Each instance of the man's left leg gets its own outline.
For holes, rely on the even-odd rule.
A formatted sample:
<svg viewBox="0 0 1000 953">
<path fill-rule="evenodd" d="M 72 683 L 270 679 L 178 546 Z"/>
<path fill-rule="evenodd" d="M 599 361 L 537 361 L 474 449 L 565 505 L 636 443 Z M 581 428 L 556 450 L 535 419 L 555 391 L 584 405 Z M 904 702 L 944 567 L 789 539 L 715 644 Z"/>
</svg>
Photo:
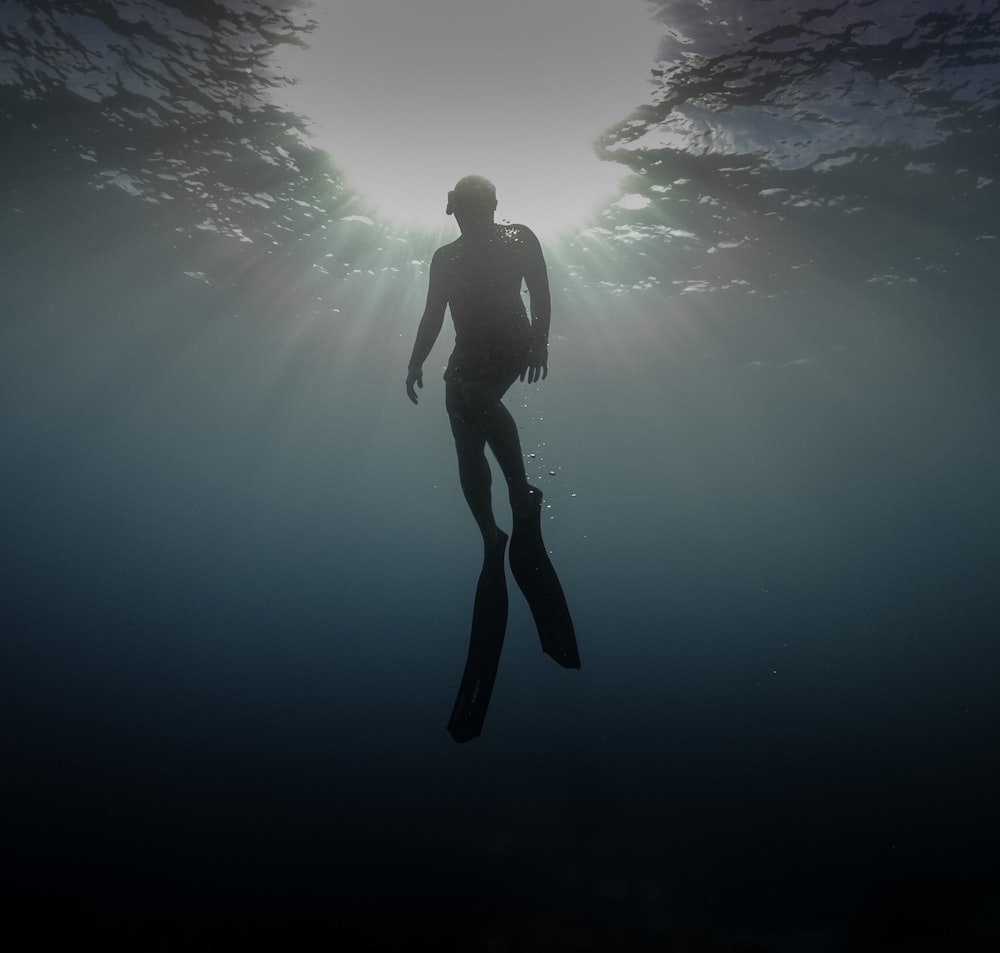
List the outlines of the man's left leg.
<svg viewBox="0 0 1000 953">
<path fill-rule="evenodd" d="M 460 481 L 465 498 L 482 535 L 485 547 L 490 550 L 497 544 L 499 533 L 492 507 L 491 488 L 492 476 L 489 464 L 485 454 L 486 436 L 476 420 L 474 409 L 469 407 L 462 392 L 465 385 L 449 382 L 446 386 L 446 405 L 457 452 Z"/>
</svg>

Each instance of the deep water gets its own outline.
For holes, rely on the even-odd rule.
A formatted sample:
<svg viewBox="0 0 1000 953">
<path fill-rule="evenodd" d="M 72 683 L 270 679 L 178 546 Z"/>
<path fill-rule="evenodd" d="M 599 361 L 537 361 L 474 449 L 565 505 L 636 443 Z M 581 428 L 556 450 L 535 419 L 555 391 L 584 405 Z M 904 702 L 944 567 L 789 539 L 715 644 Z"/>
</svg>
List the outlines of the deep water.
<svg viewBox="0 0 1000 953">
<path fill-rule="evenodd" d="M 509 391 L 531 477 L 547 494 L 543 529 L 575 620 L 583 669 L 565 672 L 541 654 L 528 609 L 511 583 L 511 621 L 484 735 L 459 747 L 444 730 L 464 663 L 481 543 L 461 496 L 439 378 L 449 350 L 447 330 L 428 363 L 417 409 L 402 388 L 437 236 L 404 230 L 377 216 L 269 98 L 271 49 L 294 34 L 308 42 L 307 9 L 254 2 L 112 2 L 96 14 L 64 1 L 0 4 L 0 243 L 0 586 L 4 920 L 13 949 L 202 949 L 824 951 L 988 951 L 1000 944 L 998 646 L 1000 627 L 1000 329 L 997 324 L 999 25 L 995 3 L 652 3 L 651 17 L 664 36 L 648 100 L 596 145 L 630 171 L 619 203 L 582 212 L 580 227 L 543 238 L 555 300 L 549 379 Z"/>
</svg>

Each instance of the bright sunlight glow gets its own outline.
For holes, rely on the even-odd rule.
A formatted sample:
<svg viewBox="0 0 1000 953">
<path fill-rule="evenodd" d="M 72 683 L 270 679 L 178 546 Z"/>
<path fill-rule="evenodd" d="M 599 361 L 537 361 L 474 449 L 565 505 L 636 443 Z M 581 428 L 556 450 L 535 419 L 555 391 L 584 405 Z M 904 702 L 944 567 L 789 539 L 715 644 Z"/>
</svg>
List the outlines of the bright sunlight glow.
<svg viewBox="0 0 1000 953">
<path fill-rule="evenodd" d="M 597 159 L 591 145 L 596 136 L 648 99 L 650 69 L 659 35 L 643 0 L 321 0 L 314 8 L 318 26 L 308 39 L 309 49 L 288 46 L 276 65 L 299 82 L 281 92 L 280 102 L 307 117 L 315 144 L 329 153 L 352 186 L 388 220 L 435 231 L 448 224 L 444 214 L 447 191 L 465 174 L 482 174 L 495 181 L 498 191 L 498 218 L 524 222 L 540 233 L 552 233 L 584 218 L 602 202 L 614 198 L 623 168 Z"/>
</svg>

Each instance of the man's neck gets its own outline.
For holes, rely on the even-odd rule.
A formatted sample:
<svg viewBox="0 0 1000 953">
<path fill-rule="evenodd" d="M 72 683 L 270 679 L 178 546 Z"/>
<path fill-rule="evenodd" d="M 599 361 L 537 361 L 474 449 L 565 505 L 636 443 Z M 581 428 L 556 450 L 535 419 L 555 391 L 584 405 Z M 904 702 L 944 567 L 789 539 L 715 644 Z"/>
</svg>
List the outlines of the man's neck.
<svg viewBox="0 0 1000 953">
<path fill-rule="evenodd" d="M 475 240 L 492 237 L 495 229 L 495 223 L 492 217 L 486 218 L 470 219 L 458 218 L 458 223 L 463 237 Z"/>
</svg>

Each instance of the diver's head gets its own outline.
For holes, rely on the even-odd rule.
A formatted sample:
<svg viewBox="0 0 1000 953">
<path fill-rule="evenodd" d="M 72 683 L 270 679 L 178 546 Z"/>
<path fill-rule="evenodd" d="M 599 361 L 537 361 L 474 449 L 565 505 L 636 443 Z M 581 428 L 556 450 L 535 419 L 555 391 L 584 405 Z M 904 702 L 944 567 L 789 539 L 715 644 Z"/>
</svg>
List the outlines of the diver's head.
<svg viewBox="0 0 1000 953">
<path fill-rule="evenodd" d="M 483 221 L 492 222 L 494 213 L 497 206 L 496 189 L 492 182 L 482 176 L 470 175 L 462 178 L 448 194 L 447 214 L 454 214 L 461 225 L 466 222 L 470 223 Z"/>
</svg>

